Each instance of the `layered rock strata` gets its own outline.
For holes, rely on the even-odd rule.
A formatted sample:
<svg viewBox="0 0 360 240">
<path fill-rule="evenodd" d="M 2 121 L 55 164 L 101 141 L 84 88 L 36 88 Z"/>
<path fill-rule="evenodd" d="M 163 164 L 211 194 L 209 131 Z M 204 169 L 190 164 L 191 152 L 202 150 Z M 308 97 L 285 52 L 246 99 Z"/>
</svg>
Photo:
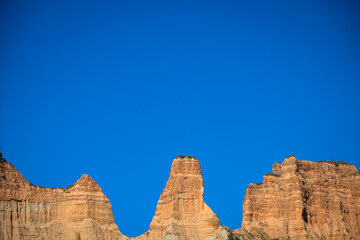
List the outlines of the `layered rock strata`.
<svg viewBox="0 0 360 240">
<path fill-rule="evenodd" d="M 282 239 L 360 239 L 360 175 L 355 166 L 343 162 L 325 161 L 317 162 L 297 160 L 294 156 L 289 156 L 281 163 L 273 163 L 273 172 L 265 175 L 261 184 L 250 184 L 246 191 L 243 207 L 243 214 L 242 231 L 256 232 L 266 238 L 271 239 L 275 238 Z"/>
<path fill-rule="evenodd" d="M 155 239 L 159 240 L 163 239 L 186 240 L 211 240 L 216 239 L 223 240 L 228 239 L 228 231 L 220 225 L 220 221 L 218 217 L 205 203 L 203 197 L 204 190 L 203 185 L 203 180 L 199 161 L 191 156 L 179 156 L 174 159 L 171 168 L 170 175 L 165 188 L 161 194 L 157 205 L 155 215 L 147 232 L 136 239 Z"/>
<path fill-rule="evenodd" d="M 100 239 L 103 240 L 120 239 L 122 236 L 114 222 L 112 208 L 108 199 L 103 193 L 101 189 L 90 176 L 84 175 L 71 186 L 67 188 L 45 188 L 33 185 L 29 182 L 8 162 L 3 159 L 0 152 L 0 240 L 46 240 L 51 239 L 68 240 L 77 239 L 96 240 Z"/>
<path fill-rule="evenodd" d="M 228 238 L 228 231 L 220 225 L 219 219 L 204 202 L 203 195 L 204 191 L 203 182 L 199 161 L 192 157 L 179 156 L 173 160 L 169 179 L 157 205 L 155 215 L 147 232 L 136 238 L 129 238 L 121 234 L 114 222 L 112 209 L 109 201 L 95 181 L 89 175 L 84 175 L 69 188 L 46 188 L 35 186 L 29 182 L 8 162 L 0 156 L 0 240 L 43 240 L 47 239 L 70 240 L 74 239 L 99 240 L 123 240 L 127 239 L 146 240 L 211 240 L 215 239 L 224 240 Z"/>
<path fill-rule="evenodd" d="M 232 231 L 220 225 L 219 219 L 205 203 L 203 198 L 204 188 L 199 160 L 189 156 L 179 156 L 173 160 L 169 178 L 165 188 L 160 196 L 154 217 L 147 232 L 136 238 L 129 238 L 121 234 L 114 222 L 112 209 L 109 201 L 95 181 L 89 175 L 84 175 L 69 188 L 44 188 L 32 185 L 8 162 L 0 155 L 0 240 L 43 240 L 47 239 L 70 240 L 74 239 L 99 240 L 219 240 L 302 239 L 349 239 L 360 240 L 360 174 L 354 166 L 343 162 L 322 162 L 300 161 L 293 156 L 287 158 L 281 163 L 274 163 L 272 173 L 264 175 L 262 184 L 250 184 L 246 191 L 243 209 L 243 218 L 242 229 Z"/>
</svg>

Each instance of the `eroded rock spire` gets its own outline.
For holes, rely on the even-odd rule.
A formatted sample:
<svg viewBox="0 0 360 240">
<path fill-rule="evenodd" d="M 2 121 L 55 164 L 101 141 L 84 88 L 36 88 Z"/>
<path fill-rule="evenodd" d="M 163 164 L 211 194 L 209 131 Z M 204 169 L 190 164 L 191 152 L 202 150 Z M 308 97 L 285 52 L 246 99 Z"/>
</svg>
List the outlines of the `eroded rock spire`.
<svg viewBox="0 0 360 240">
<path fill-rule="evenodd" d="M 218 217 L 205 203 L 203 197 L 204 190 L 203 185 L 203 180 L 199 161 L 195 158 L 190 156 L 182 156 L 180 155 L 173 160 L 171 167 L 170 175 L 165 188 L 161 194 L 156 208 L 156 212 L 150 225 L 149 231 L 139 237 L 146 239 L 176 239 L 180 240 L 187 239 L 192 239 L 196 240 L 227 239 L 228 233 L 221 225 Z"/>
</svg>

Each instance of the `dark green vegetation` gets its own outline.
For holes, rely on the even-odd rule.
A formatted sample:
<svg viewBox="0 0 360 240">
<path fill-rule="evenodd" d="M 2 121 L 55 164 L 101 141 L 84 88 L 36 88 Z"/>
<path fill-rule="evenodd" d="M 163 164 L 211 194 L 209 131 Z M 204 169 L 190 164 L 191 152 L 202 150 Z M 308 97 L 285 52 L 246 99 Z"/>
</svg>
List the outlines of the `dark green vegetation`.
<svg viewBox="0 0 360 240">
<path fill-rule="evenodd" d="M 321 160 L 316 162 L 325 163 L 334 164 L 335 166 L 339 166 L 340 164 L 347 165 L 351 165 L 351 164 L 344 162 L 346 161 L 339 160 L 341 161 L 329 160 Z"/>
<path fill-rule="evenodd" d="M 228 236 L 228 240 L 240 240 L 239 236 L 236 236 L 238 235 L 232 232 L 230 232 Z"/>
<path fill-rule="evenodd" d="M 276 238 L 271 238 L 265 233 L 259 229 L 255 228 L 254 228 L 249 231 L 244 230 L 242 229 L 240 230 L 230 231 L 228 236 L 228 240 L 280 240 Z M 290 238 L 288 235 L 287 240 L 290 240 Z"/>
<path fill-rule="evenodd" d="M 182 155 L 178 155 L 177 158 L 182 158 L 180 159 L 188 158 L 192 158 L 196 159 L 196 158 L 189 155 L 187 156 Z"/>
<path fill-rule="evenodd" d="M 273 173 L 268 173 L 266 174 L 265 175 L 265 176 L 269 176 L 280 177 L 281 175 Z"/>
</svg>

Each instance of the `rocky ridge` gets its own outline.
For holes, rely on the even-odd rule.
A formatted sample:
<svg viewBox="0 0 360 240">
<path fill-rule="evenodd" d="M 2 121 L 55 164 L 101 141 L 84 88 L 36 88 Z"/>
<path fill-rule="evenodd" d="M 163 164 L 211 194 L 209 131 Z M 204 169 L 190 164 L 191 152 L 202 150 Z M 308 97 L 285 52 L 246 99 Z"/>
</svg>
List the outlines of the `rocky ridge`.
<svg viewBox="0 0 360 240">
<path fill-rule="evenodd" d="M 0 156 L 0 240 L 52 239 L 67 240 L 71 239 L 102 240 L 124 239 L 147 240 L 175 239 L 225 240 L 228 236 L 228 230 L 220 225 L 220 220 L 204 202 L 203 196 L 204 190 L 199 160 L 189 156 L 179 156 L 173 160 L 168 181 L 164 190 L 160 196 L 154 217 L 147 232 L 136 238 L 130 238 L 122 235 L 114 222 L 112 209 L 109 201 L 95 181 L 89 175 L 84 175 L 72 185 L 66 188 L 46 188 L 35 186 L 29 182 L 8 162 Z"/>
<path fill-rule="evenodd" d="M 82 239 L 118 239 L 122 236 L 114 222 L 112 208 L 108 199 L 103 193 L 99 185 L 89 175 L 84 175 L 71 186 L 67 188 L 46 188 L 35 186 L 29 182 L 8 162 L 0 156 L 0 239 L 5 240 L 14 240 L 73 239 L 77 239 L 80 234 Z"/>
<path fill-rule="evenodd" d="M 243 221 L 241 229 L 231 231 L 226 227 L 221 226 L 219 218 L 205 203 L 203 197 L 204 192 L 202 175 L 199 160 L 190 156 L 178 156 L 173 160 L 169 178 L 157 204 L 156 211 L 148 231 L 138 237 L 132 238 L 123 236 L 114 222 L 111 204 L 98 185 L 89 175 L 84 175 L 72 185 L 66 188 L 46 188 L 35 186 L 26 180 L 0 153 L 0 240 L 36 239 L 83 240 L 192 240 L 226 240 L 317 239 L 347 239 L 360 240 L 360 175 L 355 166 L 342 162 L 317 162 L 298 160 L 293 156 L 289 156 L 281 163 L 273 163 L 273 172 L 264 175 L 262 183 L 250 184 L 246 191 L 243 207 Z"/>
<path fill-rule="evenodd" d="M 246 191 L 243 207 L 243 214 L 242 231 L 253 232 L 260 234 L 266 239 L 360 239 L 360 175 L 355 166 L 343 162 L 327 161 L 314 162 L 312 161 L 298 160 L 293 156 L 289 156 L 281 163 L 273 163 L 273 172 L 263 176 L 263 182 L 259 184 L 250 184 Z"/>
</svg>

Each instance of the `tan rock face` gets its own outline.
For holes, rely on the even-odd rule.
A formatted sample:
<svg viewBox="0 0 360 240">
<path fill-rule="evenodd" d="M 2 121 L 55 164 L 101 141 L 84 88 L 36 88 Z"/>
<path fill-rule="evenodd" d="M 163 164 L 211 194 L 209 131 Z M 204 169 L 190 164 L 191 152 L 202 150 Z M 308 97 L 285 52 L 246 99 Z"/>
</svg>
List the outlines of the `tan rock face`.
<svg viewBox="0 0 360 240">
<path fill-rule="evenodd" d="M 229 233 L 229 229 L 221 226 L 219 219 L 204 202 L 203 195 L 204 191 L 201 170 L 199 161 L 193 157 L 178 156 L 172 163 L 169 179 L 159 199 L 155 215 L 147 232 L 136 238 L 129 238 L 121 234 L 114 222 L 112 209 L 109 201 L 95 181 L 89 175 L 84 175 L 69 188 L 44 188 L 32 185 L 9 163 L 3 159 L 0 152 L 0 240 L 43 240 L 47 239 L 70 240 L 74 239 L 99 240 L 211 240 L 239 239 L 248 240 L 273 239 L 334 239 L 360 239 L 360 174 L 354 166 L 345 163 L 300 161 L 292 156 L 285 159 L 282 164 L 276 162 L 273 166 L 273 173 L 264 175 L 262 184 L 250 184 L 246 191 L 243 209 L 243 228 Z"/>
<path fill-rule="evenodd" d="M 160 196 L 154 217 L 150 225 L 149 231 L 136 239 L 160 239 L 196 240 L 227 239 L 228 233 L 220 224 L 220 220 L 204 202 L 203 196 L 204 190 L 200 164 L 198 160 L 189 156 L 179 156 L 174 159 L 172 164 L 169 178 L 165 188 Z"/>
<path fill-rule="evenodd" d="M 194 158 L 179 156 L 173 161 L 169 179 L 158 203 L 155 215 L 148 231 L 144 234 L 136 238 L 129 238 L 122 235 L 115 224 L 111 206 L 109 201 L 95 181 L 89 175 L 84 175 L 70 187 L 64 189 L 60 188 L 45 188 L 32 185 L 8 162 L 0 157 L 0 240 L 43 240 L 48 239 L 69 240 L 73 239 L 98 240 L 122 240 L 126 239 L 149 240 L 173 239 L 184 240 L 210 240 L 214 239 L 223 240 L 227 239 L 228 231 L 221 226 L 218 218 L 204 202 L 203 197 L 203 181 L 199 161 Z"/>
<path fill-rule="evenodd" d="M 23 176 L 8 162 L 1 158 L 0 163 L 0 239 L 5 240 L 61 239 L 68 240 L 81 238 L 90 240 L 101 239 L 120 239 L 122 236 L 114 222 L 112 209 L 109 201 L 95 181 L 87 175 L 83 175 L 75 184 L 65 189 L 59 188 L 44 188 L 36 186 L 25 180 Z"/>
<path fill-rule="evenodd" d="M 273 173 L 264 175 L 262 184 L 250 184 L 246 191 L 243 207 L 243 218 L 242 229 L 249 231 L 257 231 L 265 234 L 270 238 L 287 239 L 289 236 L 292 239 L 318 239 L 322 238 L 329 239 L 360 239 L 360 175 L 355 166 L 349 164 L 336 162 L 322 162 L 300 161 L 291 156 L 284 160 L 282 164 L 276 162 L 273 166 Z"/>
</svg>

